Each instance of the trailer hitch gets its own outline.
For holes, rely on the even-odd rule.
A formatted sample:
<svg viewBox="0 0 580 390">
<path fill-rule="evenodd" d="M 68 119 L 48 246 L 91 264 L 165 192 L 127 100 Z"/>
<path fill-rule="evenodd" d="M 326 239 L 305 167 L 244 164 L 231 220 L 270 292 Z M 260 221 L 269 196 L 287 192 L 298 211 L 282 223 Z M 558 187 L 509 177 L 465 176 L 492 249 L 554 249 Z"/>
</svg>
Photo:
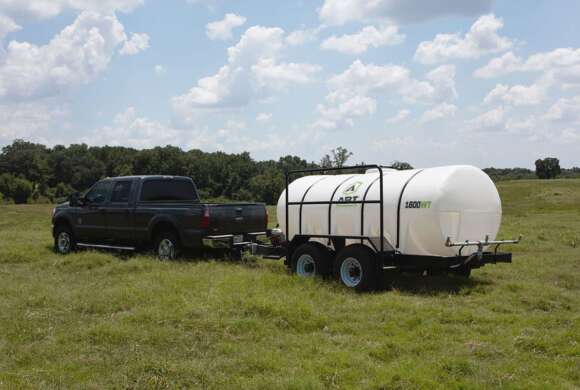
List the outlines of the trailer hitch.
<svg viewBox="0 0 580 390">
<path fill-rule="evenodd" d="M 467 240 L 462 242 L 453 242 L 450 237 L 447 237 L 445 244 L 446 247 L 460 247 L 458 254 L 460 258 L 462 255 L 462 251 L 465 247 L 472 246 L 477 246 L 477 251 L 470 255 L 462 264 L 463 265 L 467 264 L 475 258 L 479 260 L 483 259 L 483 248 L 494 244 L 495 246 L 493 253 L 497 254 L 499 247 L 504 244 L 518 244 L 521 240 L 523 236 L 521 234 L 517 239 L 507 240 L 489 240 L 489 235 L 486 235 L 484 240 L 476 241 L 471 241 Z"/>
</svg>

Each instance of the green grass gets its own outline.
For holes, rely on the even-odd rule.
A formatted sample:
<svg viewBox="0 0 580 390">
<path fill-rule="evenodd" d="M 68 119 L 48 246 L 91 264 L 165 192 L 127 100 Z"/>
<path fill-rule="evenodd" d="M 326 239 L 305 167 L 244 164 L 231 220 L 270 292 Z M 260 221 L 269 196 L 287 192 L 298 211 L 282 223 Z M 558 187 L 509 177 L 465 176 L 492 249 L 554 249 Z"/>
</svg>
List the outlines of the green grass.
<svg viewBox="0 0 580 390">
<path fill-rule="evenodd" d="M 580 388 L 580 180 L 502 182 L 499 186 L 504 204 L 504 220 L 501 237 L 526 236 L 522 244 L 514 247 L 514 263 L 490 266 L 475 271 L 469 281 L 445 277 L 400 277 L 392 290 L 371 294 L 355 294 L 330 281 L 307 281 L 288 275 L 281 262 L 265 261 L 241 263 L 214 260 L 159 262 L 146 254 L 123 258 L 110 253 L 86 251 L 63 257 L 51 253 L 50 206 L 0 206 L 0 388 L 265 388 L 359 388 L 380 389 L 451 388 Z"/>
</svg>

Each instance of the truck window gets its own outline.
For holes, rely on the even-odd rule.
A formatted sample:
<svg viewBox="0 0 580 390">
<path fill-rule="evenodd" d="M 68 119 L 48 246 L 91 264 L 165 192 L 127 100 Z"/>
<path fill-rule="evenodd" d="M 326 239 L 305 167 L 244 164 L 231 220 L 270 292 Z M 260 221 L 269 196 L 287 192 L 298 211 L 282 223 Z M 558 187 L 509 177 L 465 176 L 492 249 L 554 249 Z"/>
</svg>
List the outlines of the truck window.
<svg viewBox="0 0 580 390">
<path fill-rule="evenodd" d="M 86 193 L 85 198 L 90 204 L 101 204 L 105 202 L 110 193 L 111 189 L 110 181 L 102 181 L 98 182 Z"/>
<path fill-rule="evenodd" d="M 112 203 L 128 203 L 129 199 L 132 182 L 130 181 L 118 181 L 114 183 L 112 195 L 111 200 Z"/>
<path fill-rule="evenodd" d="M 160 179 L 158 180 L 148 180 L 143 183 L 140 200 L 143 201 L 197 201 L 199 200 L 194 186 L 192 182 L 185 180 L 166 180 Z"/>
</svg>

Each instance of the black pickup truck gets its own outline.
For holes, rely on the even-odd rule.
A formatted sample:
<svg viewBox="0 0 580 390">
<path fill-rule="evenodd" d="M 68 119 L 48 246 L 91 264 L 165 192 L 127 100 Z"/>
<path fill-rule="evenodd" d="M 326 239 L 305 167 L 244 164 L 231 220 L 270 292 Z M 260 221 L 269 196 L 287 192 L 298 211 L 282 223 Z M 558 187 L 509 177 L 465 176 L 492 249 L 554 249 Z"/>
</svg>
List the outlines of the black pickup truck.
<svg viewBox="0 0 580 390">
<path fill-rule="evenodd" d="M 107 248 L 121 250 L 134 250 L 153 247 L 160 259 L 175 259 L 183 248 L 201 248 L 207 245 L 218 246 L 226 246 L 233 249 L 242 247 L 266 231 L 268 220 L 267 212 L 264 203 L 236 203 L 224 204 L 202 203 L 199 198 L 197 189 L 191 178 L 172 176 L 131 176 L 104 179 L 98 182 L 83 195 L 73 194 L 68 201 L 54 208 L 52 220 L 56 253 L 66 254 L 80 247 Z"/>
</svg>

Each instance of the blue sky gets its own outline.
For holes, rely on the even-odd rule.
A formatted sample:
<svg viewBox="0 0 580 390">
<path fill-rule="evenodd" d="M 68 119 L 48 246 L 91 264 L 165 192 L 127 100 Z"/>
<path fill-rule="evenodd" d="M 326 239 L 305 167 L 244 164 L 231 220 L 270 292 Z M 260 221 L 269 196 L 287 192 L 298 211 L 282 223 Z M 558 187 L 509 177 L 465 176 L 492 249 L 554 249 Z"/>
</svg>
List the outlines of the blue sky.
<svg viewBox="0 0 580 390">
<path fill-rule="evenodd" d="M 122 145 L 143 148 L 169 144 L 208 151 L 250 152 L 255 159 L 269 159 L 292 153 L 316 162 L 333 147 L 344 146 L 353 151 L 355 161 L 386 164 L 394 160 L 405 160 L 418 167 L 462 163 L 486 167 L 532 166 L 536 157 L 559 156 L 563 166 L 580 165 L 580 28 L 580 3 L 576 1 L 497 1 L 489 0 L 424 2 L 419 0 L 322 0 L 318 1 L 138 0 L 0 0 L 0 146 L 21 138 L 50 145 L 85 142 L 90 145 Z"/>
</svg>

